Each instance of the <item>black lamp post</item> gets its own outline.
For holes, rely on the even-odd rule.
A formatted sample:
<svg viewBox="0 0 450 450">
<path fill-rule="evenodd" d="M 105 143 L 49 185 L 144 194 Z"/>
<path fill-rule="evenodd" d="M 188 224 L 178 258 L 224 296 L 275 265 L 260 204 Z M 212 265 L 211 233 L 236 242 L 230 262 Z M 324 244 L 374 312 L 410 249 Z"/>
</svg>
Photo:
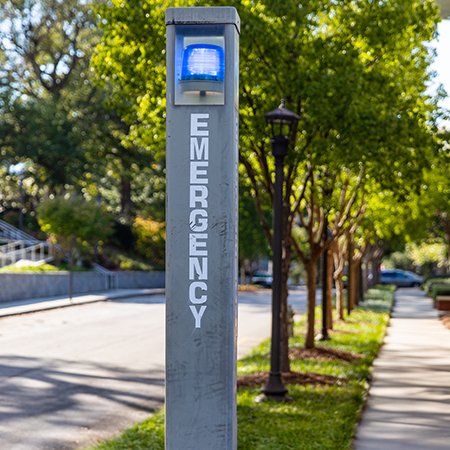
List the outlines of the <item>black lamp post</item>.
<svg viewBox="0 0 450 450">
<path fill-rule="evenodd" d="M 272 153 L 275 158 L 275 177 L 273 211 L 273 271 L 272 294 L 272 329 L 271 352 L 271 368 L 267 384 L 261 389 L 264 395 L 259 397 L 258 400 L 273 399 L 279 401 L 284 401 L 287 390 L 281 381 L 280 362 L 280 324 L 281 302 L 281 274 L 282 252 L 282 217 L 284 172 L 284 160 L 288 153 L 289 142 L 294 142 L 298 122 L 300 117 L 287 109 L 282 101 L 278 109 L 265 114 L 266 122 L 271 126 L 272 134 Z"/>
</svg>

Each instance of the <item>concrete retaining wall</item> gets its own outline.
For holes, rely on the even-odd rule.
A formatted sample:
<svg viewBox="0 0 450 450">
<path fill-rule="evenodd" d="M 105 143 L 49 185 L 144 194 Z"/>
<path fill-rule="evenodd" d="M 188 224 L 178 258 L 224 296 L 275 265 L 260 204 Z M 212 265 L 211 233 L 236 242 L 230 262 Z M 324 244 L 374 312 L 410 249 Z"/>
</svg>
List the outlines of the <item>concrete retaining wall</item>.
<svg viewBox="0 0 450 450">
<path fill-rule="evenodd" d="M 24 272 L 20 273 L 0 273 L 0 302 L 19 300 L 33 298 L 51 297 L 65 295 L 69 296 L 69 272 L 46 272 L 42 273 L 30 272 Z M 165 286 L 165 272 L 121 272 L 117 274 L 117 288 L 161 288 Z M 73 290 L 74 294 L 91 293 L 108 290 L 109 284 L 108 276 L 92 272 L 75 272 L 74 277 Z"/>
<path fill-rule="evenodd" d="M 125 288 L 129 289 L 136 288 L 165 288 L 165 271 L 155 272 L 129 271 L 125 272 L 117 272 L 118 282 L 118 288 Z"/>
</svg>

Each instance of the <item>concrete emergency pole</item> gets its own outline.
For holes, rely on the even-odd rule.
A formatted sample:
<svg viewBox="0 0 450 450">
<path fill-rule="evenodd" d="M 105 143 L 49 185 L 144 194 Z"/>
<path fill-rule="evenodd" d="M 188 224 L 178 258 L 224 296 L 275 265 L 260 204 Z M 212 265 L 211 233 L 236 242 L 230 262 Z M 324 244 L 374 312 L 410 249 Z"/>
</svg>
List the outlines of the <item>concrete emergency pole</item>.
<svg viewBox="0 0 450 450">
<path fill-rule="evenodd" d="M 238 66 L 240 20 L 236 10 L 229 7 L 190 7 L 186 8 L 167 8 L 166 13 L 167 39 L 167 199 L 166 232 L 166 450 L 233 450 L 237 449 L 236 388 L 237 293 L 238 256 L 237 228 L 238 214 Z"/>
</svg>

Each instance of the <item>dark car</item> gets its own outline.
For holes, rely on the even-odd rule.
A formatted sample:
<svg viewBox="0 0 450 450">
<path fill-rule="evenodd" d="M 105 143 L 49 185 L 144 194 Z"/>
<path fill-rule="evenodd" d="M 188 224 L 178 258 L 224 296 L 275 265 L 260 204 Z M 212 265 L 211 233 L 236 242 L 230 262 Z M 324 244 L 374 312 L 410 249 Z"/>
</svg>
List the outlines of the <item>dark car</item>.
<svg viewBox="0 0 450 450">
<path fill-rule="evenodd" d="M 253 284 L 262 286 L 267 288 L 271 288 L 273 279 L 272 275 L 268 272 L 264 271 L 255 271 L 253 275 L 251 282 Z"/>
<path fill-rule="evenodd" d="M 398 269 L 387 269 L 381 271 L 381 276 L 380 283 L 386 285 L 394 285 L 398 287 L 416 287 L 420 286 L 423 282 L 423 278 L 417 275 L 412 272 Z"/>
</svg>

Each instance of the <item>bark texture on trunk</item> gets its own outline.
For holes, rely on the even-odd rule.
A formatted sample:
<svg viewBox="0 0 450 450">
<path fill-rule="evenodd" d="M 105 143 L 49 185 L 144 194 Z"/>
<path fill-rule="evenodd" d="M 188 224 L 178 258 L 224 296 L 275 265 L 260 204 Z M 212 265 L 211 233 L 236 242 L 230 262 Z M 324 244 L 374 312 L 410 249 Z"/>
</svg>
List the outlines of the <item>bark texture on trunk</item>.
<svg viewBox="0 0 450 450">
<path fill-rule="evenodd" d="M 245 265 L 243 262 L 241 265 L 241 283 L 242 285 L 247 284 L 247 280 L 245 278 Z"/>
<path fill-rule="evenodd" d="M 338 316 L 339 320 L 344 320 L 344 303 L 345 299 L 344 294 L 344 284 L 342 279 L 345 265 L 344 250 L 341 242 L 346 240 L 343 238 L 339 241 L 335 241 L 332 246 L 331 250 L 334 262 L 335 269 L 333 275 L 335 281 L 336 289 L 336 309 Z"/>
<path fill-rule="evenodd" d="M 339 320 L 344 320 L 344 304 L 345 300 L 344 291 L 344 284 L 342 278 L 342 276 L 340 276 L 335 279 L 336 285 L 336 307 Z"/>
<path fill-rule="evenodd" d="M 359 304 L 360 299 L 359 295 L 360 289 L 360 269 L 359 265 L 360 264 L 355 261 L 353 267 L 355 283 L 354 287 L 355 289 L 354 297 L 355 301 L 355 306 L 358 306 Z"/>
<path fill-rule="evenodd" d="M 288 289 L 287 285 L 289 274 L 289 270 L 293 253 L 291 248 L 283 245 L 282 262 L 281 296 L 280 328 L 280 370 L 283 372 L 290 372 L 289 346 L 288 321 Z"/>
<path fill-rule="evenodd" d="M 355 283 L 353 267 L 353 255 L 354 251 L 353 248 L 353 244 L 349 236 L 348 251 L 348 270 L 347 279 L 348 277 L 347 284 L 347 314 L 350 315 L 354 307 L 355 301 L 354 299 L 355 287 L 354 285 Z"/>
<path fill-rule="evenodd" d="M 305 348 L 310 349 L 314 348 L 315 344 L 314 338 L 315 324 L 315 317 L 316 295 L 316 261 L 312 261 L 306 266 L 307 276 L 307 324 L 306 331 Z"/>
<path fill-rule="evenodd" d="M 327 319 L 326 323 L 328 329 L 333 329 L 333 304 L 332 300 L 333 296 L 332 294 L 333 278 L 333 256 L 331 251 L 329 251 L 327 257 L 327 279 L 328 277 L 327 286 L 326 296 L 327 306 Z"/>
</svg>

